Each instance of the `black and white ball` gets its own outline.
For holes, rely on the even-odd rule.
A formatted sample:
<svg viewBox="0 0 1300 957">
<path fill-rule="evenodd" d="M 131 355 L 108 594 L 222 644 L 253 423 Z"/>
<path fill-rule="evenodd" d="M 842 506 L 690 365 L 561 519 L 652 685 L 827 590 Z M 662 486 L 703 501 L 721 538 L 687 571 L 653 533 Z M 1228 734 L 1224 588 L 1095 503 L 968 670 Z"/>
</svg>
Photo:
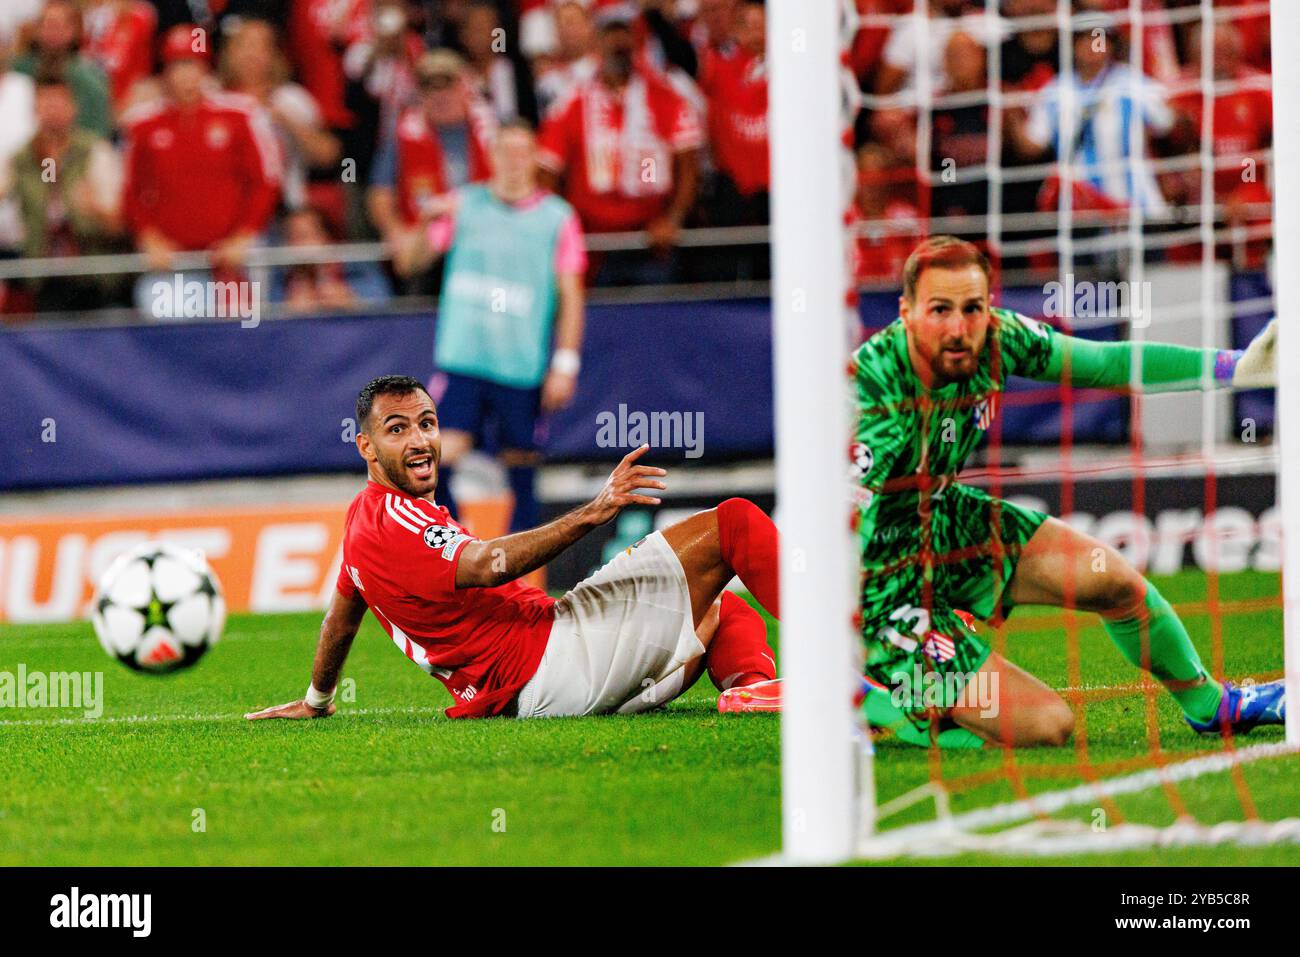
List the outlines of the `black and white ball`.
<svg viewBox="0 0 1300 957">
<path fill-rule="evenodd" d="M 95 594 L 92 620 L 98 639 L 107 653 L 131 669 L 152 673 L 172 672 L 192 666 L 220 638 L 225 620 L 225 605 L 218 580 L 199 552 L 160 542 L 145 542 L 119 557 L 102 576 Z"/>
</svg>

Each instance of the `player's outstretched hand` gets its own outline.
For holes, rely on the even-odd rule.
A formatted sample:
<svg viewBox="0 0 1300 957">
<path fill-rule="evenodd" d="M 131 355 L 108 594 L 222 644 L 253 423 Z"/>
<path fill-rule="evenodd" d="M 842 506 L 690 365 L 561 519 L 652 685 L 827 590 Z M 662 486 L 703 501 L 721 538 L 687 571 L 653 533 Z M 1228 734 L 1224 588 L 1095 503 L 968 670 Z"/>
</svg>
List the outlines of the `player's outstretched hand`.
<svg viewBox="0 0 1300 957">
<path fill-rule="evenodd" d="M 336 712 L 336 705 L 332 702 L 324 709 L 312 708 L 304 699 L 280 705 L 267 708 L 260 711 L 245 714 L 244 717 L 249 720 L 276 719 L 308 719 L 329 717 Z"/>
<path fill-rule="evenodd" d="M 1274 317 L 1261 333 L 1253 339 L 1238 362 L 1234 371 L 1232 385 L 1239 389 L 1276 387 L 1276 355 L 1277 321 Z"/>
<path fill-rule="evenodd" d="M 664 490 L 667 486 L 657 478 L 667 475 L 665 469 L 635 464 L 649 449 L 649 445 L 642 445 L 625 456 L 611 474 L 601 491 L 588 507 L 597 523 L 602 524 L 615 518 L 622 509 L 630 505 L 661 505 L 661 498 L 640 493 L 645 489 Z"/>
</svg>

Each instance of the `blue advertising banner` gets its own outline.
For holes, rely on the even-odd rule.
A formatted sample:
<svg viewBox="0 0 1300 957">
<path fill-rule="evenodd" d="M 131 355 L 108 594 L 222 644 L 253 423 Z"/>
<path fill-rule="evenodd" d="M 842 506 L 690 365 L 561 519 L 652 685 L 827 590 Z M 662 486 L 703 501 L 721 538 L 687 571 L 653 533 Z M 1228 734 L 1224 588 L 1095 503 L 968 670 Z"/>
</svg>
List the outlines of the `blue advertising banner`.
<svg viewBox="0 0 1300 957">
<path fill-rule="evenodd" d="M 356 393 L 369 378 L 396 371 L 428 381 L 433 371 L 433 318 L 428 315 L 370 315 L 266 321 L 250 329 L 231 321 L 128 326 L 13 329 L 0 332 L 0 376 L 5 412 L 0 418 L 0 490 L 360 470 L 350 428 Z M 580 383 L 574 404 L 547 422 L 545 452 L 553 460 L 609 460 L 621 457 L 640 426 L 680 429 L 671 454 L 706 461 L 773 454 L 772 349 L 770 307 L 766 299 L 590 306 Z M 1059 439 L 1059 407 L 1052 402 L 1006 408 L 1003 442 L 1052 443 Z M 1124 441 L 1127 404 L 1118 399 L 1077 405 L 1073 424 L 1075 441 Z M 896 314 L 896 297 L 865 297 L 862 310 L 866 325 L 880 327 Z"/>
</svg>

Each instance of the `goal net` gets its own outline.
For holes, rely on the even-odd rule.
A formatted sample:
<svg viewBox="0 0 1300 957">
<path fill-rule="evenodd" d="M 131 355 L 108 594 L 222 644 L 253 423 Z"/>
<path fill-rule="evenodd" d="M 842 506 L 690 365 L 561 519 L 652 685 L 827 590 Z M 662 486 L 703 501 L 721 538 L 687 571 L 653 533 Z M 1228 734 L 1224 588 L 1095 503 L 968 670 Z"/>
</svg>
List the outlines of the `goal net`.
<svg viewBox="0 0 1300 957">
<path fill-rule="evenodd" d="M 985 852 L 1046 855 L 1149 848 L 1300 843 L 1300 722 L 1243 736 L 1199 737 L 1157 680 L 1125 662 L 1095 616 L 1071 607 L 1028 606 L 974 627 L 982 641 L 1053 688 L 1074 714 L 1074 735 L 1062 747 L 942 747 L 936 710 L 925 747 L 893 727 L 867 727 L 860 701 L 859 567 L 845 457 L 856 418 L 844 369 L 854 347 L 897 315 L 902 260 L 921 238 L 948 233 L 976 243 L 994 264 L 993 302 L 1083 338 L 1241 349 L 1274 314 L 1280 316 L 1278 390 L 1217 389 L 1210 370 L 1199 390 L 1144 396 L 1138 362 L 1129 393 L 1011 380 L 959 482 L 1058 517 L 1117 551 L 1165 593 L 1213 677 L 1241 684 L 1286 679 L 1290 700 L 1300 694 L 1300 435 L 1300 358 L 1285 318 L 1300 309 L 1300 271 L 1277 267 L 1300 257 L 1300 186 L 1277 173 L 1300 163 L 1300 113 L 1270 107 L 1300 90 L 1300 63 L 1267 61 L 1269 29 L 1276 38 L 1300 32 L 1300 5 L 1224 0 L 820 0 L 814 3 L 769 3 L 778 510 L 782 534 L 783 840 L 785 860 L 808 862 Z"/>
</svg>

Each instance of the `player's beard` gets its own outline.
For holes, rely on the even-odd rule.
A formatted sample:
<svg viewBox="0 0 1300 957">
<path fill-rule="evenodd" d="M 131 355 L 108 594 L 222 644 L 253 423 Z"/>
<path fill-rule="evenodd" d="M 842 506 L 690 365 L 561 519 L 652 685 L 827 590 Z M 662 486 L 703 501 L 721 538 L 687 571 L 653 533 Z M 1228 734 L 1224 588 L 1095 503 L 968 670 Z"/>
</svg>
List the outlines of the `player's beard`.
<svg viewBox="0 0 1300 957">
<path fill-rule="evenodd" d="M 968 381 L 977 372 L 980 349 L 978 345 L 964 341 L 954 340 L 941 343 L 939 349 L 932 355 L 926 357 L 931 367 L 936 383 L 943 384 Z M 964 350 L 965 353 L 951 352 L 947 350 Z"/>
<path fill-rule="evenodd" d="M 420 498 L 432 495 L 436 489 L 440 464 L 440 448 L 430 448 L 419 452 L 405 451 L 397 456 L 388 456 L 376 448 L 376 456 L 380 466 L 393 484 L 407 494 L 415 498 Z M 421 457 L 426 454 L 432 459 L 428 477 L 422 477 L 414 473 L 407 463 L 412 459 Z"/>
</svg>

